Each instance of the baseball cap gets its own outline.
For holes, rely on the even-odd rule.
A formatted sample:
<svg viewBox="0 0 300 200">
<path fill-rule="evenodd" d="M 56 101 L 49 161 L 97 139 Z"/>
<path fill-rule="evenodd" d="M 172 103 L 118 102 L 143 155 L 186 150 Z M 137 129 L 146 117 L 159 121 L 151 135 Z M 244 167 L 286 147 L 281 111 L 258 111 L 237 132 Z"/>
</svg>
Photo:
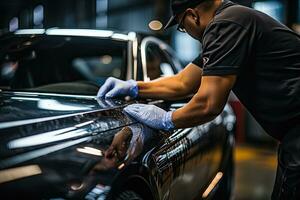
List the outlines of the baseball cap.
<svg viewBox="0 0 300 200">
<path fill-rule="evenodd" d="M 173 14 L 171 18 L 170 18 L 168 22 L 165 26 L 164 29 L 166 29 L 177 24 L 176 18 L 179 14 L 183 12 L 188 8 L 192 8 L 196 6 L 205 1 L 206 0 L 171 0 L 171 4 L 172 14 Z"/>
</svg>

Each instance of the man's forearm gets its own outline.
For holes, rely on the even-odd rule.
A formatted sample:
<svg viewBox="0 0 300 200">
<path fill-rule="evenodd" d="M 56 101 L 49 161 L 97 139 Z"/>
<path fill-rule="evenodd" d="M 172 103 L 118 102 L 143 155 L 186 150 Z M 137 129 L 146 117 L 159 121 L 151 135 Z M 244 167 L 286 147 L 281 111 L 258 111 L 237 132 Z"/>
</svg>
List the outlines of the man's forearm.
<svg viewBox="0 0 300 200">
<path fill-rule="evenodd" d="M 172 121 L 176 128 L 183 128 L 190 127 L 203 124 L 212 120 L 221 113 L 226 103 L 230 91 L 234 84 L 236 79 L 236 75 L 230 75 L 226 76 L 207 76 L 203 78 L 201 85 L 196 95 L 183 107 L 173 112 L 172 117 Z"/>
<path fill-rule="evenodd" d="M 139 93 L 139 97 L 144 98 L 149 98 L 169 100 L 175 100 L 184 98 L 192 94 L 195 94 L 200 86 L 201 83 L 202 69 L 194 64 L 190 63 L 181 71 L 177 74 L 173 76 L 161 78 L 148 82 L 138 82 Z"/>
<path fill-rule="evenodd" d="M 218 112 L 214 112 L 209 108 L 208 103 L 206 100 L 201 101 L 197 100 L 197 97 L 193 97 L 190 102 L 183 107 L 174 111 L 173 115 L 172 116 L 172 120 L 176 128 L 184 128 L 191 127 L 203 124 L 210 121 L 215 118 L 218 114 Z"/>
<path fill-rule="evenodd" d="M 180 81 L 179 77 L 175 76 L 170 76 L 172 77 L 167 77 L 161 78 L 148 82 L 138 82 L 138 90 L 139 88 L 138 96 L 142 98 L 162 99 L 167 100 L 174 100 L 183 98 L 190 94 L 190 92 Z"/>
</svg>

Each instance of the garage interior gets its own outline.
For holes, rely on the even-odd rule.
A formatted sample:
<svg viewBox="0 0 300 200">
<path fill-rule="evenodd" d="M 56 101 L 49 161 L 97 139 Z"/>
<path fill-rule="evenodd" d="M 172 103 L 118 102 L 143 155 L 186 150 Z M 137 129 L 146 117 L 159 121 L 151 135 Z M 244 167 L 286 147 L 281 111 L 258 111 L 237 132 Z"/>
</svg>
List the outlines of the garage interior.
<svg viewBox="0 0 300 200">
<path fill-rule="evenodd" d="M 129 0 L 125 1 L 113 0 L 62 0 L 58 1 L 44 0 L 11 0 L 0 2 L 0 36 L 21 29 L 48 29 L 57 27 L 61 28 L 76 29 L 106 29 L 124 31 L 135 31 L 153 34 L 168 43 L 173 47 L 184 64 L 187 64 L 196 57 L 201 50 L 201 44 L 186 34 L 178 32 L 175 27 L 164 31 L 163 26 L 168 20 L 171 13 L 169 0 Z M 250 200 L 255 199 L 259 200 L 270 199 L 271 194 L 275 178 L 277 162 L 277 150 L 278 142 L 267 135 L 254 119 L 246 110 L 236 97 L 232 94 L 229 99 L 229 102 L 235 112 L 237 120 L 237 124 L 235 136 L 236 143 L 235 154 L 235 185 L 232 199 L 239 200 Z M 256 9 L 269 15 L 300 34 L 300 0 L 236 0 L 237 3 Z"/>
</svg>

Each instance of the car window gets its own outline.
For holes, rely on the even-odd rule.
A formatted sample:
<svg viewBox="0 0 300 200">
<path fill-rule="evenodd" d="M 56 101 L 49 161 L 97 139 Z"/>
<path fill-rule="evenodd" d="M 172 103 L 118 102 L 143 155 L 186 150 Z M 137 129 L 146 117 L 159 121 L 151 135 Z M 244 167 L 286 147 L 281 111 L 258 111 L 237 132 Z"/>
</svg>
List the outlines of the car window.
<svg viewBox="0 0 300 200">
<path fill-rule="evenodd" d="M 75 69 L 87 78 L 89 79 L 93 79 L 93 77 L 111 77 L 111 76 L 119 78 L 121 77 L 123 60 L 122 56 L 114 55 L 100 55 L 102 56 L 80 57 L 79 57 L 72 59 L 72 67 Z"/>
<path fill-rule="evenodd" d="M 111 76 L 121 79 L 125 79 L 127 58 L 127 43 L 122 41 L 115 41 L 108 39 L 101 39 L 78 37 L 50 36 L 33 40 L 29 37 L 17 38 L 12 38 L 6 43 L 5 47 L 0 49 L 0 89 L 25 90 L 49 92 L 70 93 L 80 93 L 85 94 L 85 89 L 76 92 L 80 87 L 76 87 L 76 83 L 86 83 L 87 87 L 90 85 L 97 86 L 95 90 L 104 83 L 107 78 Z M 71 83 L 75 83 L 73 88 Z"/>
<path fill-rule="evenodd" d="M 175 74 L 175 72 L 168 56 L 156 43 L 150 43 L 147 45 L 146 52 L 146 61 L 147 75 L 150 80 L 151 80 L 164 76 L 170 76 Z"/>
</svg>

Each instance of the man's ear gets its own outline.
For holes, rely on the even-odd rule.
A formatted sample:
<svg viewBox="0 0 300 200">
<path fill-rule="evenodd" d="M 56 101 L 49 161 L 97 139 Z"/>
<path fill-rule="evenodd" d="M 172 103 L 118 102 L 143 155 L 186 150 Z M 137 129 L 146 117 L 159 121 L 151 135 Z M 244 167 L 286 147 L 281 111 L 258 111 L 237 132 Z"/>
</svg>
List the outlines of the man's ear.
<svg viewBox="0 0 300 200">
<path fill-rule="evenodd" d="M 188 12 L 188 16 L 189 14 L 198 26 L 200 22 L 200 20 L 199 15 L 197 11 L 195 9 L 189 8 L 185 11 Z"/>
</svg>

